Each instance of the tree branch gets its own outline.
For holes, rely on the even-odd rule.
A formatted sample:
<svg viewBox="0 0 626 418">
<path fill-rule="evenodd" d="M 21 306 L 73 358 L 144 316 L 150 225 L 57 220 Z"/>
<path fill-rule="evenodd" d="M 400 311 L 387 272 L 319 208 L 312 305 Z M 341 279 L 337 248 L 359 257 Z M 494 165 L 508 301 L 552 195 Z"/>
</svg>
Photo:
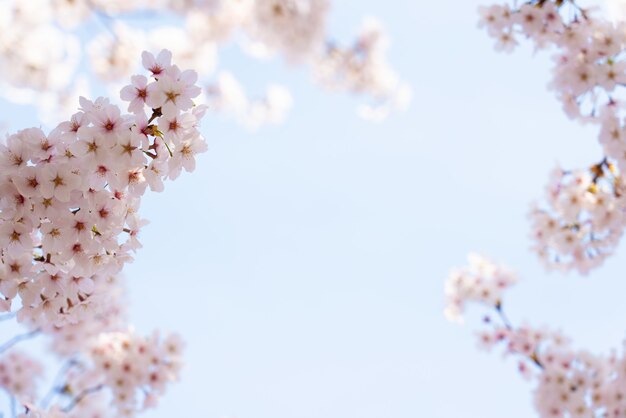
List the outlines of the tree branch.
<svg viewBox="0 0 626 418">
<path fill-rule="evenodd" d="M 68 405 L 61 410 L 64 412 L 68 412 L 70 411 L 84 398 L 90 394 L 95 393 L 99 391 L 104 388 L 104 384 L 99 384 L 99 385 L 86 389 L 81 392 L 75 397 L 74 397 Z"/>
<path fill-rule="evenodd" d="M 5 342 L 4 344 L 0 345 L 0 354 L 6 351 L 18 343 L 22 341 L 30 339 L 35 337 L 40 334 L 40 329 L 36 329 L 27 333 L 18 335 Z"/>
</svg>

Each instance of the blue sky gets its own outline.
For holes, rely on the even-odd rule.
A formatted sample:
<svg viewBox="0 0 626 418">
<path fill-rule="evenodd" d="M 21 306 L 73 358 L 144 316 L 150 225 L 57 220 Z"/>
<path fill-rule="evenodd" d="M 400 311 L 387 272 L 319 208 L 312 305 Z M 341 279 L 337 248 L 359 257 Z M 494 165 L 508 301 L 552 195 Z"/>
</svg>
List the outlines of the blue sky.
<svg viewBox="0 0 626 418">
<path fill-rule="evenodd" d="M 355 99 L 321 91 L 311 84 L 307 72 L 288 68 L 280 60 L 259 64 L 229 49 L 222 62 L 251 86 L 279 80 L 291 86 L 296 104 L 285 124 L 253 133 L 212 115 L 204 119 L 203 128 L 210 150 L 199 159 L 197 171 L 168 184 L 164 193 L 146 195 L 141 210 L 152 223 L 141 232 L 144 246 L 126 272 L 130 284 L 131 320 L 145 334 L 155 328 L 178 331 L 186 341 L 186 366 L 181 383 L 171 387 L 158 409 L 142 415 L 147 418 L 181 416 L 223 418 L 422 418 L 519 418 L 533 416 L 530 385 L 518 376 L 513 362 L 478 351 L 473 336 L 481 311 L 474 308 L 464 328 L 447 323 L 443 317 L 443 283 L 451 266 L 464 265 L 467 252 L 477 251 L 502 261 L 518 272 L 523 281 L 509 293 L 505 303 L 512 321 L 554 326 L 573 337 L 576 346 L 602 352 L 621 347 L 626 321 L 623 244 L 605 266 L 586 277 L 545 272 L 530 250 L 528 211 L 530 202 L 541 197 L 549 171 L 557 161 L 567 167 L 584 167 L 602 158 L 594 129 L 568 120 L 547 86 L 550 75 L 550 57 L 524 46 L 511 55 L 496 54 L 492 41 L 476 26 L 478 1 L 365 1 L 333 2 L 331 30 L 347 41 L 365 15 L 376 15 L 386 26 L 392 39 L 391 59 L 400 74 L 414 86 L 414 103 L 406 113 L 395 115 L 382 124 L 370 124 L 355 117 Z M 4 119 L 38 125 L 30 109 L 3 104 Z"/>
</svg>

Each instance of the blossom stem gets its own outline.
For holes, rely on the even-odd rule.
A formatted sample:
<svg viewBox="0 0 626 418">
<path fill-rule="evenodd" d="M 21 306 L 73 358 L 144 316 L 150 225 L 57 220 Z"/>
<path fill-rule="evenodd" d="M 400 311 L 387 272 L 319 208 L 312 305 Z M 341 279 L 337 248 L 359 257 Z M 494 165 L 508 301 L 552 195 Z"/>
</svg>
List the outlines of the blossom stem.
<svg viewBox="0 0 626 418">
<path fill-rule="evenodd" d="M 148 124 L 150 124 L 158 117 L 162 116 L 161 108 L 155 108 L 157 109 L 153 109 L 153 112 L 149 120 L 148 119 Z"/>
<path fill-rule="evenodd" d="M 141 151 L 148 156 L 153 159 L 156 159 L 157 157 L 158 156 L 154 154 L 147 151 Z"/>
<path fill-rule="evenodd" d="M 543 364 L 540 362 L 535 352 L 532 355 L 528 356 L 531 361 L 541 369 L 543 370 L 544 368 Z"/>
<path fill-rule="evenodd" d="M 495 306 L 495 308 L 500 318 L 508 330 L 512 330 L 513 328 L 508 318 L 504 312 L 502 308 L 502 302 L 498 301 Z"/>
<path fill-rule="evenodd" d="M 169 153 L 170 157 L 173 157 L 173 154 L 170 147 L 165 139 L 162 138 L 163 142 L 165 145 Z"/>
<path fill-rule="evenodd" d="M 509 331 L 513 331 L 513 326 L 504 312 L 502 306 L 502 302 L 498 301 L 495 306 L 495 308 L 498 314 L 505 326 Z M 536 352 L 526 356 L 530 360 L 541 369 L 545 369 L 543 365 L 539 360 L 537 356 Z"/>
</svg>

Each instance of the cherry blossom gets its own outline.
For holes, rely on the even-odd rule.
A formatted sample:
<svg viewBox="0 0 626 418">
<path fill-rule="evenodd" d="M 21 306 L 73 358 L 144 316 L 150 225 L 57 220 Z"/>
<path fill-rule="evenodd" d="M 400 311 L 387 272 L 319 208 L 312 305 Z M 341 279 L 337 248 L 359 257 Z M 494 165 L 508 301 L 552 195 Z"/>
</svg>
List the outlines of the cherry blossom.
<svg viewBox="0 0 626 418">
<path fill-rule="evenodd" d="M 4 354 L 0 358 L 0 388 L 11 394 L 21 401 L 25 402 L 29 402 L 35 399 L 37 392 L 37 383 L 43 376 L 43 365 L 33 358 L 26 354 L 18 351 L 12 351 Z"/>
<path fill-rule="evenodd" d="M 559 168 L 554 169 L 546 191 L 548 208 L 535 207 L 531 212 L 532 230 L 531 236 L 535 242 L 533 248 L 540 256 L 548 268 L 557 268 L 567 270 L 574 269 L 584 273 L 599 265 L 611 254 L 617 245 L 626 225 L 626 205 L 623 181 L 615 166 L 604 160 L 586 170 L 566 171 Z"/>
<path fill-rule="evenodd" d="M 401 81 L 389 64 L 386 57 L 389 41 L 383 30 L 382 25 L 375 19 L 369 18 L 364 20 L 356 40 L 352 46 L 345 48 L 333 43 L 328 44 L 325 55 L 315 63 L 315 75 L 321 84 L 332 90 L 361 92 L 370 91 L 373 99 L 373 104 L 364 104 L 359 107 L 358 114 L 365 119 L 377 121 L 383 120 L 394 111 L 406 109 L 411 100 L 411 89 L 406 83 Z"/>
<path fill-rule="evenodd" d="M 309 55 L 318 53 L 323 48 L 326 14 L 329 5 L 327 0 L 260 0 L 253 2 L 252 6 L 249 32 L 254 39 L 271 49 L 283 51 L 289 60 L 298 60 Z"/>
<path fill-rule="evenodd" d="M 554 51 L 553 79 L 550 84 L 568 117 L 598 126 L 598 142 L 606 157 L 584 169 L 568 170 L 557 167 L 551 172 L 544 201 L 533 206 L 531 214 L 533 249 L 549 269 L 556 268 L 587 273 L 613 253 L 625 228 L 624 178 L 622 174 L 626 168 L 623 127 L 625 112 L 622 89 L 626 80 L 626 68 L 623 52 L 626 42 L 624 23 L 614 23 L 595 16 L 593 12 L 583 9 L 574 0 L 531 0 L 518 5 L 497 5 L 480 8 L 479 23 L 496 42 L 496 49 L 511 52 L 524 37 L 530 39 L 537 49 Z M 618 417 L 626 415 L 625 369 L 626 357 L 624 350 L 615 350 L 604 356 L 576 348 L 558 331 L 526 325 L 516 326 L 505 314 L 501 291 L 494 297 L 492 271 L 502 271 L 504 267 L 488 262 L 482 273 L 473 259 L 469 266 L 453 271 L 445 286 L 446 304 L 445 314 L 451 319 L 457 319 L 469 302 L 478 302 L 492 310 L 483 321 L 484 329 L 478 332 L 479 346 L 490 351 L 500 347 L 506 356 L 514 358 L 519 372 L 533 383 L 533 397 L 535 409 L 540 417 Z"/>
<path fill-rule="evenodd" d="M 512 50 L 521 38 L 529 38 L 537 49 L 554 50 L 553 78 L 550 84 L 568 116 L 581 122 L 596 124 L 599 128 L 598 140 L 606 157 L 601 164 L 591 165 L 585 176 L 581 170 L 570 175 L 556 169 L 548 187 L 548 209 L 533 208 L 531 217 L 533 221 L 533 238 L 537 241 L 535 249 L 546 264 L 564 269 L 575 269 L 585 273 L 601 264 L 616 245 L 624 227 L 621 220 L 624 209 L 621 174 L 626 168 L 626 150 L 623 132 L 624 105 L 623 88 L 626 83 L 626 64 L 622 52 L 626 43 L 626 34 L 623 23 L 613 23 L 594 16 L 592 12 L 581 8 L 573 1 L 528 1 L 516 8 L 504 4 L 480 8 L 480 26 L 486 28 L 488 34 L 501 42 L 505 37 L 509 40 L 507 50 Z"/>
<path fill-rule="evenodd" d="M 624 351 L 614 351 L 607 355 L 598 355 L 574 348 L 570 340 L 560 332 L 543 327 L 539 328 L 527 325 L 514 326 L 504 313 L 503 304 L 491 305 L 494 315 L 488 315 L 484 322 L 484 329 L 477 333 L 478 343 L 481 348 L 490 351 L 500 347 L 506 357 L 514 358 L 519 373 L 534 385 L 533 395 L 535 408 L 539 417 L 576 417 L 597 416 L 618 417 L 626 414 L 626 400 L 624 366 L 626 362 Z M 495 269 L 502 269 L 500 265 L 491 265 Z M 480 289 L 480 285 L 474 285 L 475 289 Z"/>
<path fill-rule="evenodd" d="M 506 269 L 477 254 L 470 254 L 468 258 L 469 266 L 459 269 L 452 269 L 445 287 L 446 303 L 445 315 L 449 320 L 460 321 L 467 301 L 479 302 L 496 308 L 501 305 L 503 292 L 514 284 L 517 280 L 514 274 Z"/>
<path fill-rule="evenodd" d="M 146 51 L 143 60 L 151 75 L 132 77 L 130 86 L 123 89 L 120 96 L 130 102 L 131 113 L 127 115 L 103 96 L 92 101 L 81 96 L 79 112 L 47 134 L 34 127 L 9 135 L 0 148 L 0 188 L 3 192 L 0 208 L 0 310 L 9 312 L 29 331 L 0 344 L 0 385 L 23 410 L 21 417 L 129 417 L 146 408 L 155 406 L 170 381 L 177 380 L 181 363 L 182 343 L 177 336 L 143 338 L 126 324 L 120 273 L 141 244 L 138 238 L 142 227 L 148 222 L 139 215 L 140 200 L 150 183 L 152 190 L 163 191 L 163 180 L 177 178 L 183 170 L 190 172 L 195 169 L 197 155 L 207 150 L 207 145 L 198 128 L 207 108 L 192 102 L 201 93 L 192 70 L 182 71 L 171 62 L 171 53 L 164 51 L 155 57 Z M 67 362 L 49 396 L 42 400 L 36 386 L 43 366 L 18 351 L 5 352 L 18 342 L 42 334 L 51 341 L 51 351 Z M 166 121 L 169 127 L 176 120 L 176 129 L 159 129 Z M 146 90 L 147 95 L 129 94 L 138 88 Z"/>
<path fill-rule="evenodd" d="M 221 110 L 237 119 L 241 124 L 253 130 L 264 124 L 277 124 L 284 120 L 293 103 L 293 99 L 288 89 L 281 85 L 271 84 L 267 88 L 264 96 L 257 98 L 250 98 L 243 87 L 231 73 L 221 72 L 213 85 L 208 86 L 206 90 L 207 102 L 210 107 Z"/>
<path fill-rule="evenodd" d="M 343 49 L 328 33 L 327 23 L 330 11 L 330 0 L 202 0 L 196 1 L 174 0 L 145 1 L 141 0 L 117 1 L 85 0 L 33 0 L 25 3 L 18 0 L 9 0 L 0 4 L 0 21 L 5 29 L 0 36 L 0 60 L 2 64 L 3 96 L 9 100 L 37 104 L 46 120 L 56 123 L 68 108 L 58 103 L 68 103 L 78 90 L 83 94 L 95 85 L 89 80 L 94 77 L 112 87 L 130 77 L 136 69 L 136 56 L 143 50 L 156 51 L 167 47 L 180 65 L 196 69 L 201 81 L 201 88 L 222 103 L 229 103 L 229 96 L 219 97 L 225 89 L 215 88 L 223 84 L 214 70 L 229 71 L 219 65 L 220 52 L 234 41 L 244 53 L 260 60 L 275 54 L 283 57 L 290 67 L 299 66 L 312 70 L 314 80 L 323 87 L 359 95 L 372 104 L 360 105 L 358 115 L 379 121 L 393 111 L 405 109 L 410 99 L 409 88 L 393 71 L 386 58 L 388 40 L 379 24 L 366 23 L 353 46 Z M 229 104 L 210 108 L 225 112 L 233 112 L 234 119 L 251 127 L 280 122 L 291 105 L 287 95 L 269 87 L 264 99 L 254 102 L 244 111 Z M 138 101 L 158 99 L 138 96 L 143 87 L 140 80 L 134 80 L 135 88 L 125 89 L 124 100 L 131 101 L 129 112 L 141 108 Z M 150 20 L 151 25 L 139 25 L 128 17 Z M 165 57 L 155 57 L 151 63 L 158 66 Z M 246 89 L 253 91 L 253 96 L 264 96 L 262 90 Z M 88 72 L 80 63 L 84 60 L 89 62 Z"/>
</svg>

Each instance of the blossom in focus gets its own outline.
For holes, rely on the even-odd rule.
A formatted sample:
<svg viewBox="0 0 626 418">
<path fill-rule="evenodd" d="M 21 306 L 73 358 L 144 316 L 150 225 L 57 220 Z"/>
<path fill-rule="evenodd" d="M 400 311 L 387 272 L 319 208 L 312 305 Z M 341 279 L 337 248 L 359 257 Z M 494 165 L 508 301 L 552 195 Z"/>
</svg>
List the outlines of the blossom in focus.
<svg viewBox="0 0 626 418">
<path fill-rule="evenodd" d="M 71 418 L 98 417 L 131 417 L 143 409 L 155 406 L 170 381 L 177 380 L 181 362 L 182 344 L 178 336 L 142 338 L 126 325 L 120 273 L 141 244 L 138 239 L 141 227 L 148 222 L 139 215 L 140 200 L 147 188 L 162 191 L 164 180 L 177 178 L 183 170 L 194 171 L 197 155 L 207 150 L 207 145 L 198 128 L 207 108 L 193 104 L 201 89 L 195 85 L 198 76 L 191 70 L 181 70 L 171 62 L 171 52 L 163 51 L 155 57 L 146 51 L 143 60 L 151 74 L 132 76 L 130 85 L 122 89 L 121 96 L 128 102 L 131 113 L 125 113 L 103 96 L 93 101 L 80 97 L 80 110 L 47 134 L 37 128 L 29 128 L 10 135 L 0 145 L 0 287 L 0 310 L 10 312 L 31 332 L 4 343 L 7 348 L 25 338 L 40 334 L 49 338 L 51 350 L 67 362 L 58 377 L 64 379 L 63 385 L 53 388 L 56 401 L 52 406 L 40 406 L 36 384 L 43 371 L 38 362 L 16 351 L 0 354 L 0 385 L 25 411 L 19 416 Z M 165 121 L 176 129 L 160 129 Z"/>
</svg>

